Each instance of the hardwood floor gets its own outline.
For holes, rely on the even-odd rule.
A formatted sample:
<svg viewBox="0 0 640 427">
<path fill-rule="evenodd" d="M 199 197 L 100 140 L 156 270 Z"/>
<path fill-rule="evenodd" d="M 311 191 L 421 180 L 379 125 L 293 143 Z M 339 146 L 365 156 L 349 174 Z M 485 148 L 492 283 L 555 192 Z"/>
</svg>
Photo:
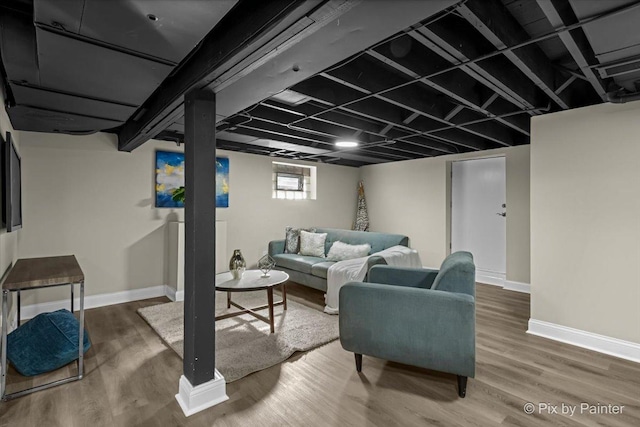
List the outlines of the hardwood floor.
<svg viewBox="0 0 640 427">
<path fill-rule="evenodd" d="M 455 376 L 406 366 L 364 356 L 362 375 L 356 373 L 353 354 L 344 351 L 337 340 L 311 352 L 295 355 L 285 362 L 227 385 L 228 401 L 185 419 L 174 397 L 182 370 L 182 360 L 167 347 L 135 311 L 141 307 L 165 302 L 164 297 L 86 311 L 86 322 L 93 344 L 86 357 L 86 375 L 83 380 L 0 404 L 0 426 L 272 426 L 488 426 L 501 425 L 518 426 L 577 425 L 640 426 L 640 364 L 634 363 L 526 334 L 530 296 L 479 283 L 477 289 L 477 373 L 475 379 L 469 379 L 466 398 L 458 399 Z M 322 309 L 322 293 L 292 283 L 288 288 L 288 297 Z M 593 405 L 624 405 L 621 415 L 580 413 L 581 402 Z M 537 413 L 539 403 L 569 407 L 578 406 L 573 416 L 567 414 Z M 10 372 L 9 391 L 32 384 L 32 380 Z M 74 365 L 46 376 L 38 377 L 38 381 L 48 381 L 55 376 L 63 376 L 76 369 Z M 535 403 L 536 414 L 526 415 L 522 407 L 528 402 Z"/>
</svg>

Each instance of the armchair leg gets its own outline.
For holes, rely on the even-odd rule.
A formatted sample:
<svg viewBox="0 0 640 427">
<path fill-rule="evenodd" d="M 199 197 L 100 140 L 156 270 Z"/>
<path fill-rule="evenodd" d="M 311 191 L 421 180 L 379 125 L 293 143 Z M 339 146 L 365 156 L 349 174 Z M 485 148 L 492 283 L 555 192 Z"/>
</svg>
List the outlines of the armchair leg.
<svg viewBox="0 0 640 427">
<path fill-rule="evenodd" d="M 466 394 L 467 378 L 466 376 L 462 376 L 458 375 L 457 377 L 458 389 L 458 393 L 459 397 L 464 398 Z"/>
<path fill-rule="evenodd" d="M 355 357 L 356 367 L 357 372 L 360 373 L 362 370 L 362 354 L 360 354 L 354 353 Z"/>
</svg>

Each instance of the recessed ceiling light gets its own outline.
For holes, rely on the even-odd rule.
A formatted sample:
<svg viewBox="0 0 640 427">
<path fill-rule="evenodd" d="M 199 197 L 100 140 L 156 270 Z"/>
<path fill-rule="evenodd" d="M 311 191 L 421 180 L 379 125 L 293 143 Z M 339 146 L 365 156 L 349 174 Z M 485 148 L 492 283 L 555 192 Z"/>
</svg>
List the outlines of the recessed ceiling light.
<svg viewBox="0 0 640 427">
<path fill-rule="evenodd" d="M 336 147 L 347 148 L 357 147 L 359 144 L 358 142 L 354 141 L 344 140 L 340 140 L 342 141 L 337 141 L 335 144 Z"/>
</svg>

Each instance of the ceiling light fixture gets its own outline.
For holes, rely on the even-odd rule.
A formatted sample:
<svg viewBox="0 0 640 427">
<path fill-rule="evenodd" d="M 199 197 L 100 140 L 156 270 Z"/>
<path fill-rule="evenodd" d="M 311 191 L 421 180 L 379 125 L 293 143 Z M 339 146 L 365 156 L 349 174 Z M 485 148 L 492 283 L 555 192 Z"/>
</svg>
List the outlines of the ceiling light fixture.
<svg viewBox="0 0 640 427">
<path fill-rule="evenodd" d="M 341 141 L 337 141 L 335 144 L 336 147 L 345 148 L 349 148 L 356 147 L 360 144 L 359 143 L 355 141 L 345 140 L 339 140 Z"/>
</svg>

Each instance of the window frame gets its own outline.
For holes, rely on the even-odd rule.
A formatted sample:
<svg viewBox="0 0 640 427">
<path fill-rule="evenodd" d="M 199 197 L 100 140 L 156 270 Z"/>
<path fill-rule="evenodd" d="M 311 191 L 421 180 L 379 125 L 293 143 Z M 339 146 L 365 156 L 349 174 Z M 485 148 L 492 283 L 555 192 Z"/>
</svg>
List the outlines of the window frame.
<svg viewBox="0 0 640 427">
<path fill-rule="evenodd" d="M 282 172 L 276 172 L 276 191 L 288 191 L 303 192 L 305 191 L 304 187 L 304 183 L 305 177 L 303 174 L 288 173 Z M 297 178 L 298 182 L 298 189 L 286 188 L 280 187 L 278 181 L 279 177 L 290 178 Z"/>
</svg>

